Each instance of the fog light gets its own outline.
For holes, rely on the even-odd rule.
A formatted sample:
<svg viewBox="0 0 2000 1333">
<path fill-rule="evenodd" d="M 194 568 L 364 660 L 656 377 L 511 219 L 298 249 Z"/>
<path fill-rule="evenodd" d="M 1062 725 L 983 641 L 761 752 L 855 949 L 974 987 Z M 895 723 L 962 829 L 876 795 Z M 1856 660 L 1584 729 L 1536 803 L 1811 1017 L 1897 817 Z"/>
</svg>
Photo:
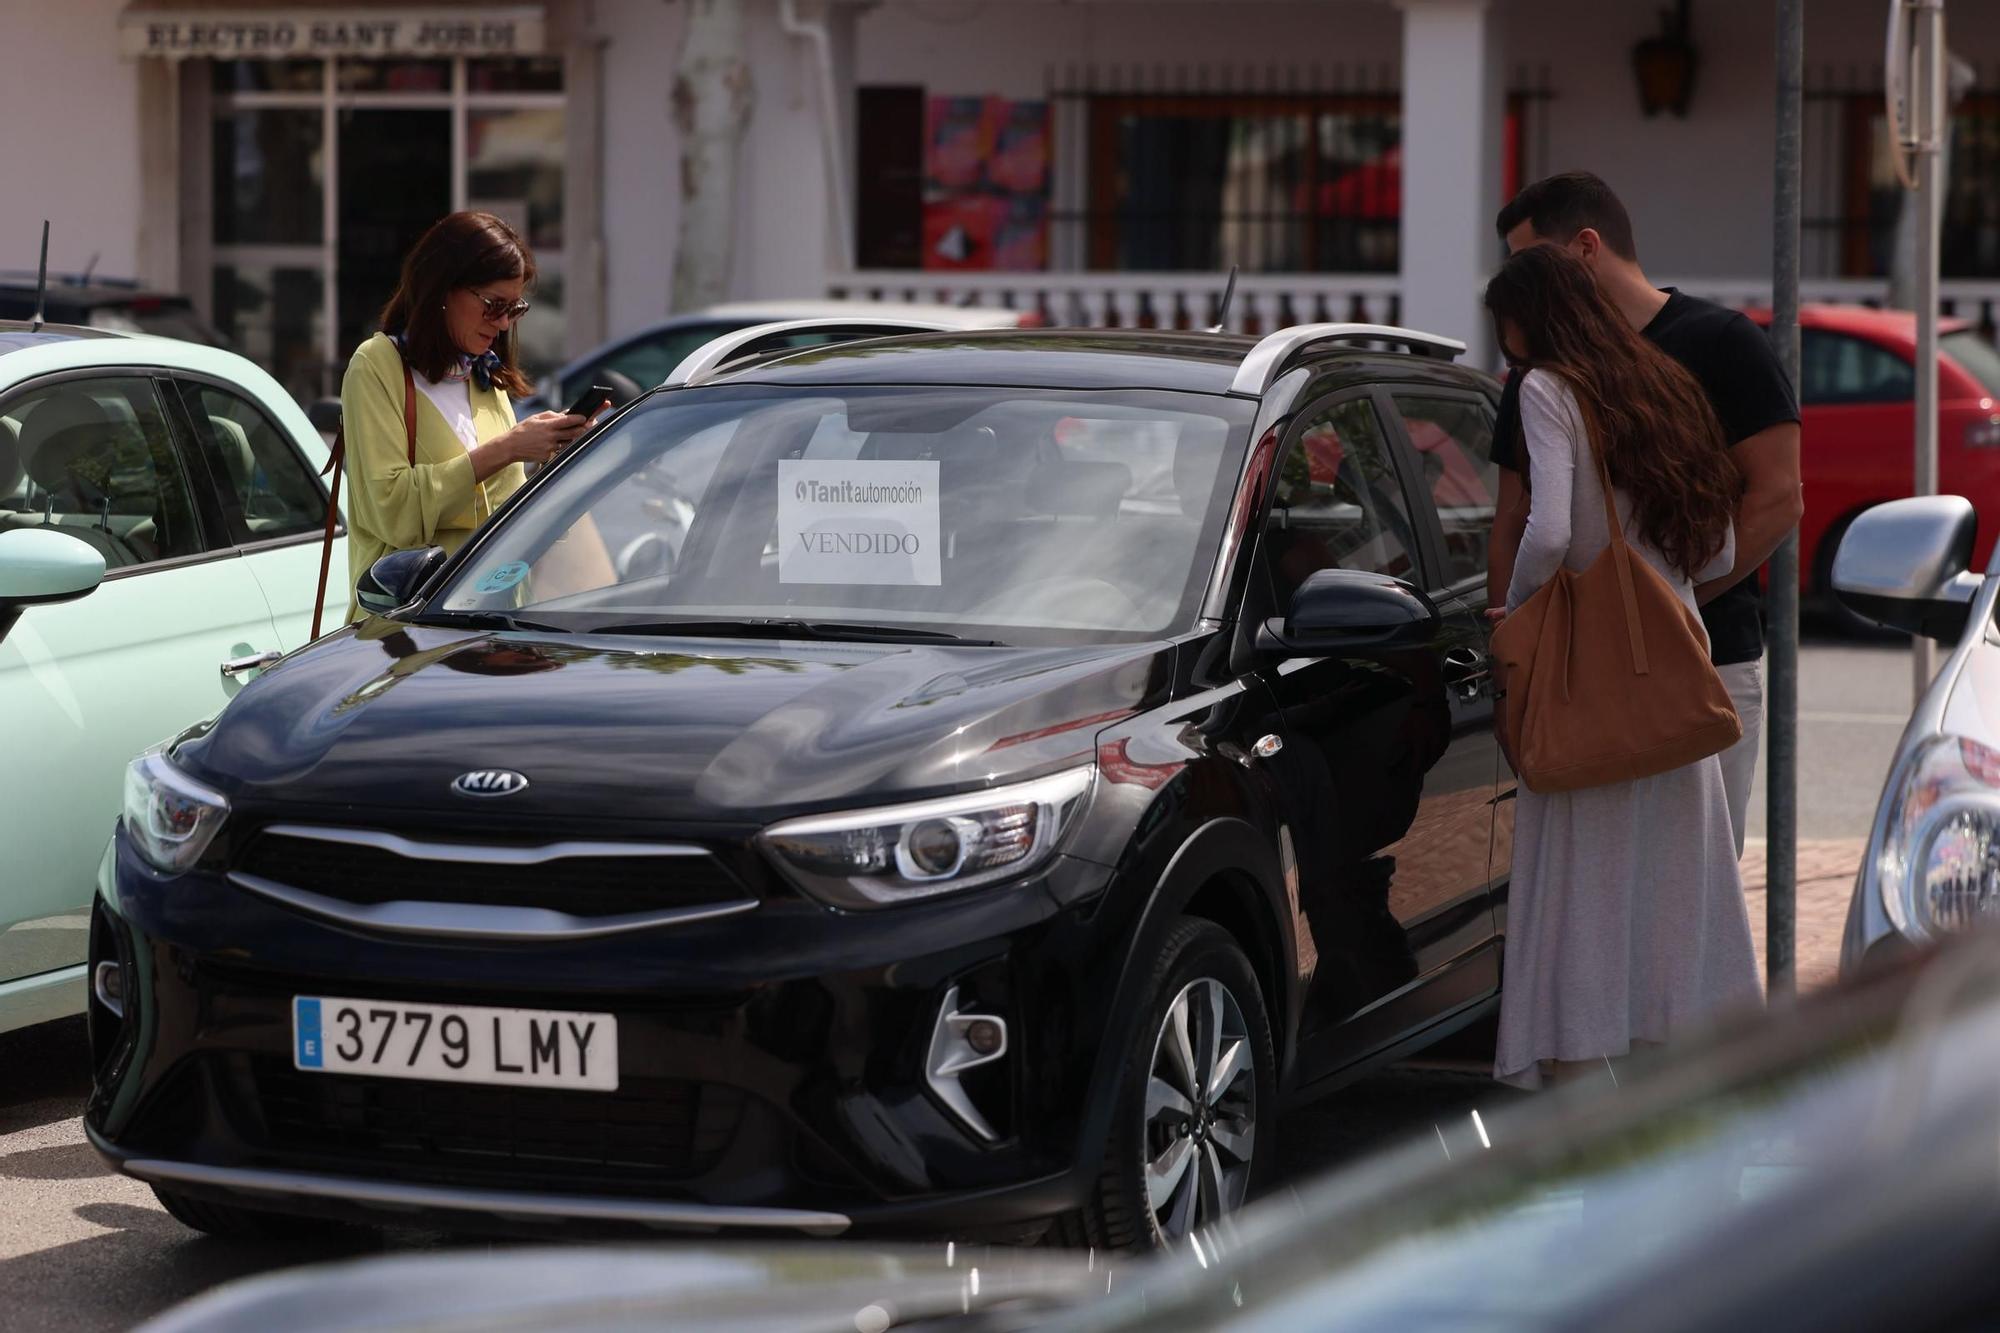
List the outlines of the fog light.
<svg viewBox="0 0 2000 1333">
<path fill-rule="evenodd" d="M 93 974 L 93 988 L 96 999 L 106 1008 L 121 1019 L 124 1015 L 124 1002 L 122 968 L 115 961 L 104 961 L 97 964 Z"/>
<path fill-rule="evenodd" d="M 990 1014 L 967 1014 L 957 1012 L 960 990 L 954 985 L 943 999 L 934 1030 L 927 1065 L 927 1080 L 932 1091 L 953 1115 L 979 1138 L 995 1142 L 1000 1137 L 970 1099 L 960 1081 L 960 1074 L 1003 1057 L 1007 1048 L 1007 1029 L 1005 1019 Z"/>
</svg>

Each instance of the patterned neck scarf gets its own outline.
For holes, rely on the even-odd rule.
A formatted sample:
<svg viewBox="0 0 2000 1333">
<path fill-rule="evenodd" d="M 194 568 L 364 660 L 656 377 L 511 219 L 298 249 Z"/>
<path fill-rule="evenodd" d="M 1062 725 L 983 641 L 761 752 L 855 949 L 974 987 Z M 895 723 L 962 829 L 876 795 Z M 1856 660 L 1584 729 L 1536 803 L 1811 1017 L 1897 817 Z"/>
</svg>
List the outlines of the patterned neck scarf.
<svg viewBox="0 0 2000 1333">
<path fill-rule="evenodd" d="M 475 358 L 463 353 L 458 353 L 453 364 L 446 372 L 445 381 L 464 381 L 470 378 L 481 391 L 490 390 L 493 386 L 493 378 L 502 366 L 502 360 L 498 352 L 490 349 Z M 407 352 L 406 338 L 403 333 L 390 335 L 400 350 Z"/>
</svg>

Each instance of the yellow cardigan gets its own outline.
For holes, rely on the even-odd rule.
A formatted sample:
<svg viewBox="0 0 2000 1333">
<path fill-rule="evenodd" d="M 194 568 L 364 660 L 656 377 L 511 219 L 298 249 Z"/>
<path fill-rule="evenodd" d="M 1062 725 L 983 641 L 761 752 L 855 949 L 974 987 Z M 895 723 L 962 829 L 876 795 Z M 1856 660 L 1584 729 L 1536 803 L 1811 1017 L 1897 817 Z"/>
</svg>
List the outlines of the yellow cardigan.
<svg viewBox="0 0 2000 1333">
<path fill-rule="evenodd" d="M 521 464 L 512 463 L 482 483 L 476 482 L 469 452 L 432 402 L 419 390 L 414 404 L 417 425 L 415 466 L 407 461 L 403 367 L 398 349 L 388 335 L 377 333 L 356 349 L 344 377 L 341 396 L 346 455 L 348 551 L 350 577 L 356 581 L 381 555 L 436 544 L 454 552 L 489 514 L 527 480 Z M 516 418 L 507 394 L 497 387 L 484 390 L 469 385 L 475 432 L 482 443 L 513 427 Z M 350 622 L 362 617 L 358 600 L 351 603 Z"/>
</svg>

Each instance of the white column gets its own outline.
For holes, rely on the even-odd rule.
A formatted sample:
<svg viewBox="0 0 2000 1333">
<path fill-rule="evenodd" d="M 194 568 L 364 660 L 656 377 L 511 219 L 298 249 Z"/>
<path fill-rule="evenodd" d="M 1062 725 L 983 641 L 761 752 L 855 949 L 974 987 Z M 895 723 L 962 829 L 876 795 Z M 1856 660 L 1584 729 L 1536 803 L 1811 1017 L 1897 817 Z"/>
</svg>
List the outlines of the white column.
<svg viewBox="0 0 2000 1333">
<path fill-rule="evenodd" d="M 1501 141 L 1505 117 L 1505 86 L 1497 16 L 1487 0 L 1398 0 L 1405 17 L 1402 105 L 1401 322 L 1407 326 L 1466 340 L 1476 365 L 1490 362 L 1491 333 L 1481 302 L 1484 284 L 1498 262 L 1499 248 L 1492 222 L 1501 204 Z"/>
<path fill-rule="evenodd" d="M 138 61 L 138 149 L 140 180 L 140 207 L 137 222 L 137 278 L 158 289 L 177 290 L 181 277 L 181 224 L 180 171 L 181 123 L 180 62 L 154 57 Z M 15 198 L 32 197 L 33 191 L 20 181 Z"/>
</svg>

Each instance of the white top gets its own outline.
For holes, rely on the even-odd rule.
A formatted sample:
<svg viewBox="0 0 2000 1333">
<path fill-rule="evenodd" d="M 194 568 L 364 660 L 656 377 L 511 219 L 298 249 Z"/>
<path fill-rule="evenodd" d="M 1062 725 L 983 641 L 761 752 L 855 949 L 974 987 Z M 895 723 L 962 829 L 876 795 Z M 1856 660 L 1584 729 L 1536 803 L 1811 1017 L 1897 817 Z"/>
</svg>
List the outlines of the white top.
<svg viewBox="0 0 2000 1333">
<path fill-rule="evenodd" d="M 469 379 L 447 379 L 433 384 L 421 373 L 413 376 L 416 388 L 435 405 L 447 424 L 459 438 L 468 451 L 477 446 L 479 442 L 472 413 Z"/>
<path fill-rule="evenodd" d="M 1517 554 L 1507 601 L 1508 610 L 1516 610 L 1563 567 L 1581 573 L 1609 546 L 1602 483 L 1583 417 L 1568 383 L 1559 376 L 1539 369 L 1529 371 L 1520 384 L 1521 417 L 1530 470 L 1530 512 Z M 1630 547 L 1656 569 L 1689 609 L 1695 609 L 1694 583 L 1726 575 L 1735 563 L 1735 534 L 1732 526 L 1720 551 L 1694 579 L 1672 565 L 1633 525 L 1629 496 L 1616 491 L 1614 501 Z"/>
</svg>

